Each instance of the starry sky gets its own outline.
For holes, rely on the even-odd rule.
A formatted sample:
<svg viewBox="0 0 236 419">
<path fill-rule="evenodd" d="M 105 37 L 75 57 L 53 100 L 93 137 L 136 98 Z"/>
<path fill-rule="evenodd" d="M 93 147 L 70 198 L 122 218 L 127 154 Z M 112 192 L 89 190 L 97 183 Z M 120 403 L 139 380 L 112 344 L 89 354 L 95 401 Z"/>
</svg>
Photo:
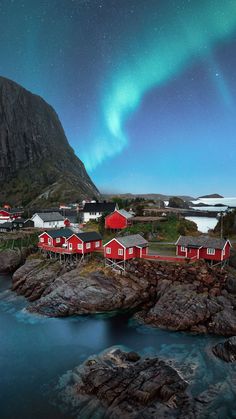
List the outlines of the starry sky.
<svg viewBox="0 0 236 419">
<path fill-rule="evenodd" d="M 54 107 L 60 118 L 71 146 L 83 161 L 88 172 L 101 192 L 117 192 L 183 194 L 194 196 L 217 192 L 225 196 L 235 196 L 236 136 L 236 0 L 16 0 L 0 0 L 0 74 L 18 82 L 31 91 L 41 96 Z"/>
</svg>

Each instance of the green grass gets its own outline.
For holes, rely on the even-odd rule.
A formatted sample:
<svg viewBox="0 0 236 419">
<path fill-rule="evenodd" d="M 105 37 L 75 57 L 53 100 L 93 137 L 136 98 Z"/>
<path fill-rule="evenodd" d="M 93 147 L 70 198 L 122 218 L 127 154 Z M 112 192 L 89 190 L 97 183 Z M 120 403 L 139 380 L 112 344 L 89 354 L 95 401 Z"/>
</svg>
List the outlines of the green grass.
<svg viewBox="0 0 236 419">
<path fill-rule="evenodd" d="M 38 234 L 35 234 L 35 233 L 31 235 L 14 238 L 14 236 L 12 236 L 12 233 L 7 233 L 3 235 L 5 236 L 0 237 L 0 251 L 6 250 L 9 249 L 20 249 L 24 247 L 35 246 L 38 242 Z"/>
</svg>

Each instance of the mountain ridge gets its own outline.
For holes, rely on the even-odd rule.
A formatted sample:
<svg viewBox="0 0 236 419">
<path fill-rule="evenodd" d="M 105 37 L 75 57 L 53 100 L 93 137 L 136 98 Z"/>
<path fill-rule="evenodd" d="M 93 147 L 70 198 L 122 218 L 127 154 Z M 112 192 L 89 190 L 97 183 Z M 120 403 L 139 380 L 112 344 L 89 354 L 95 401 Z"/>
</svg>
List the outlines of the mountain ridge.
<svg viewBox="0 0 236 419">
<path fill-rule="evenodd" d="M 0 202 L 7 201 L 15 205 L 41 204 L 50 206 L 64 201 L 79 200 L 86 198 L 100 197 L 100 193 L 89 177 L 81 160 L 76 156 L 67 139 L 59 118 L 52 106 L 39 96 L 32 93 L 15 82 L 0 76 Z"/>
</svg>

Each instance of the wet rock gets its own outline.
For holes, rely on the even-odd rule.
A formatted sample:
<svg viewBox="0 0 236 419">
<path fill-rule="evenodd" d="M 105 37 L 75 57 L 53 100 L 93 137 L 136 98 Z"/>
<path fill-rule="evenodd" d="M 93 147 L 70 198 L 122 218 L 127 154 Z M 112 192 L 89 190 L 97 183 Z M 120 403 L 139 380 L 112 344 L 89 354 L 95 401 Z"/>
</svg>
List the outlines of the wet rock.
<svg viewBox="0 0 236 419">
<path fill-rule="evenodd" d="M 236 336 L 234 336 L 224 342 L 219 343 L 212 348 L 212 353 L 213 351 L 214 355 L 223 360 L 227 362 L 235 362 L 236 360 Z"/>
<path fill-rule="evenodd" d="M 98 356 L 94 356 L 79 367 L 68 373 L 61 379 L 57 389 L 61 400 L 68 406 L 73 406 L 77 417 L 83 417 L 84 412 L 86 412 L 86 417 L 93 417 L 96 411 L 96 419 L 105 418 L 117 419 L 124 418 L 158 418 L 162 417 L 171 418 L 177 417 L 183 411 L 190 414 L 189 409 L 191 397 L 186 392 L 188 385 L 179 375 L 175 369 L 156 357 L 150 358 L 141 357 L 137 354 L 128 352 L 128 353 L 116 348 L 110 348 Z"/>
</svg>

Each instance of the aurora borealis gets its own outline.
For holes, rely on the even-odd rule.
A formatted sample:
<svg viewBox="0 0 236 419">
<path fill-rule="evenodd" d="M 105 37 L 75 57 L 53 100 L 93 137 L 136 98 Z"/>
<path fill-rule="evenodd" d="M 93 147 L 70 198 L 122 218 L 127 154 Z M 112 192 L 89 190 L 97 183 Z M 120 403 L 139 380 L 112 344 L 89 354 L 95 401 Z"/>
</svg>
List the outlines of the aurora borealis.
<svg viewBox="0 0 236 419">
<path fill-rule="evenodd" d="M 235 138 L 236 114 L 235 104 L 236 86 L 236 0 L 228 0 L 49 0 L 0 0 L 1 50 L 0 74 L 14 80 L 33 92 L 39 94 L 55 108 L 61 120 L 72 147 L 85 164 L 94 181 L 102 191 L 117 192 L 184 194 L 195 195 L 216 192 L 226 195 L 234 195 Z"/>
</svg>

